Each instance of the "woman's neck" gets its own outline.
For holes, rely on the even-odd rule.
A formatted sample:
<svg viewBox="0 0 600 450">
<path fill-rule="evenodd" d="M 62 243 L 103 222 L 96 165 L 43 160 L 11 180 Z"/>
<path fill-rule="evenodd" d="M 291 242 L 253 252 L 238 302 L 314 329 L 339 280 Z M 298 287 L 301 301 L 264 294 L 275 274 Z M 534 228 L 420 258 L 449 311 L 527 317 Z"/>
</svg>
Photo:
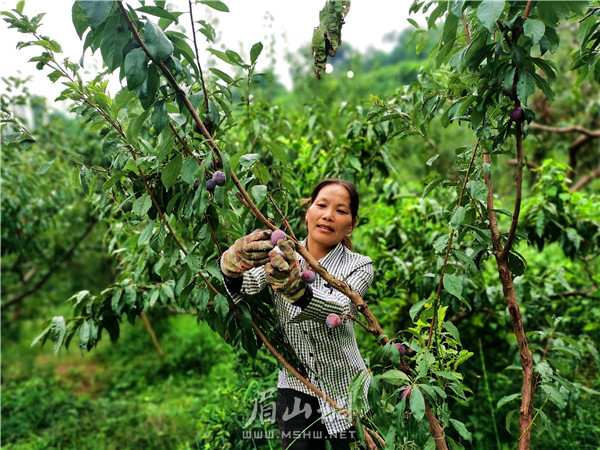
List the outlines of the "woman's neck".
<svg viewBox="0 0 600 450">
<path fill-rule="evenodd" d="M 310 236 L 308 236 L 306 246 L 309 253 L 318 261 L 327 255 L 334 247 L 326 247 L 319 244 L 311 240 Z"/>
</svg>

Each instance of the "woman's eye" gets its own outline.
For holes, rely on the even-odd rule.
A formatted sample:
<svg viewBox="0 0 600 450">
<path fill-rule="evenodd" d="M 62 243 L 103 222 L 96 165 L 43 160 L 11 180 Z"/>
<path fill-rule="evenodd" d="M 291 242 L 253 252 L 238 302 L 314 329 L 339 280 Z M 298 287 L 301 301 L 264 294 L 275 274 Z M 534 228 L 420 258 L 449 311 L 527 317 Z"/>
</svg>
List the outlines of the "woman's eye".
<svg viewBox="0 0 600 450">
<path fill-rule="evenodd" d="M 338 213 L 344 214 L 348 214 L 347 211 L 343 210 L 338 210 Z"/>
</svg>

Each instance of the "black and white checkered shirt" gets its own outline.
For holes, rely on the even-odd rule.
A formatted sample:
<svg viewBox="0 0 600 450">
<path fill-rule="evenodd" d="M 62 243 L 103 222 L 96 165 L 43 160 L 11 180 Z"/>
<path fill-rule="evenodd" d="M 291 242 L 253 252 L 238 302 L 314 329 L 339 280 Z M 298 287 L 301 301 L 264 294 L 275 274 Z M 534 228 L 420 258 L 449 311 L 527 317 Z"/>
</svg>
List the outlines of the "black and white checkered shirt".
<svg viewBox="0 0 600 450">
<path fill-rule="evenodd" d="M 358 372 L 366 370 L 366 365 L 359 352 L 354 332 L 354 321 L 345 319 L 340 327 L 330 329 L 326 324 L 327 315 L 334 313 L 341 317 L 348 313 L 358 318 L 357 309 L 348 297 L 329 286 L 318 274 L 312 286 L 312 297 L 300 307 L 290 303 L 279 293 L 274 293 L 274 302 L 277 317 L 287 340 L 308 370 L 308 379 L 342 407 L 349 407 L 349 393 L 348 388 L 351 380 Z M 352 252 L 340 243 L 318 262 L 331 274 L 343 281 L 353 290 L 364 296 L 373 279 L 373 264 L 370 258 Z M 267 286 L 267 275 L 263 266 L 244 272 L 240 292 L 228 291 L 235 302 L 239 302 L 245 294 L 256 294 Z M 319 398 L 322 420 L 330 434 L 338 433 L 348 429 L 352 424 L 348 420 L 338 413 L 324 400 Z M 279 373 L 278 388 L 290 388 L 314 396 L 316 395 L 286 369 L 282 368 Z M 296 252 L 302 270 L 306 270 L 306 261 Z M 365 393 L 368 386 L 368 381 L 365 386 Z"/>
</svg>

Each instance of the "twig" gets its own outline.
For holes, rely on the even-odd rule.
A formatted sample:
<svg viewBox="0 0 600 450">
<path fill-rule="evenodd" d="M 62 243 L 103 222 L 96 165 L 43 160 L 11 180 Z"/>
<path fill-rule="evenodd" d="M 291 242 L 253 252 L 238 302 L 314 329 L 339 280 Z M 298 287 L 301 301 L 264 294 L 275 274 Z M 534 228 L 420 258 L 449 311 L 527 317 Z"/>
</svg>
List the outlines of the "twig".
<svg viewBox="0 0 600 450">
<path fill-rule="evenodd" d="M 198 51 L 197 40 L 195 29 L 194 20 L 193 15 L 192 4 L 191 0 L 189 0 L 189 10 L 191 23 L 193 40 L 195 52 L 195 54 L 197 61 L 202 88 L 204 96 L 206 113 L 209 114 L 209 109 L 208 96 L 204 80 Z"/>
<path fill-rule="evenodd" d="M 434 326 L 437 321 L 437 309 L 442 288 L 445 271 L 450 253 L 453 238 L 455 231 L 454 227 L 451 231 L 446 248 L 446 252 L 444 258 L 439 281 L 433 307 L 433 315 L 431 322 L 427 344 L 427 349 L 430 349 L 433 335 L 434 333 Z M 477 151 L 480 142 L 480 138 L 478 138 L 473 148 L 471 158 L 464 178 L 462 184 L 458 202 L 457 208 L 461 207 L 464 194 Z"/>
<path fill-rule="evenodd" d="M 145 311 L 140 312 L 140 316 L 145 327 L 151 339 L 155 349 L 159 357 L 162 358 L 164 357 L 164 353 L 156 336 L 148 318 Z"/>
</svg>

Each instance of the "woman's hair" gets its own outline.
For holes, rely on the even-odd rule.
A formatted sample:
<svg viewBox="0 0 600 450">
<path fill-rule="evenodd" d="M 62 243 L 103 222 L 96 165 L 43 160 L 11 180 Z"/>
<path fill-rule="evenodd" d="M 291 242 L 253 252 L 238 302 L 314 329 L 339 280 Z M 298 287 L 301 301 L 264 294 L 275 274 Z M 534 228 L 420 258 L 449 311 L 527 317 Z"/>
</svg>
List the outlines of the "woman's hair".
<svg viewBox="0 0 600 450">
<path fill-rule="evenodd" d="M 354 184 L 346 180 L 335 178 L 328 178 L 320 181 L 313 189 L 309 199 L 308 200 L 308 207 L 310 207 L 318 195 L 321 189 L 330 184 L 337 184 L 343 186 L 348 192 L 350 199 L 350 209 L 353 226 L 358 216 L 359 202 L 359 196 Z M 343 245 L 349 249 L 351 249 L 350 237 L 347 234 L 342 241 Z"/>
</svg>

